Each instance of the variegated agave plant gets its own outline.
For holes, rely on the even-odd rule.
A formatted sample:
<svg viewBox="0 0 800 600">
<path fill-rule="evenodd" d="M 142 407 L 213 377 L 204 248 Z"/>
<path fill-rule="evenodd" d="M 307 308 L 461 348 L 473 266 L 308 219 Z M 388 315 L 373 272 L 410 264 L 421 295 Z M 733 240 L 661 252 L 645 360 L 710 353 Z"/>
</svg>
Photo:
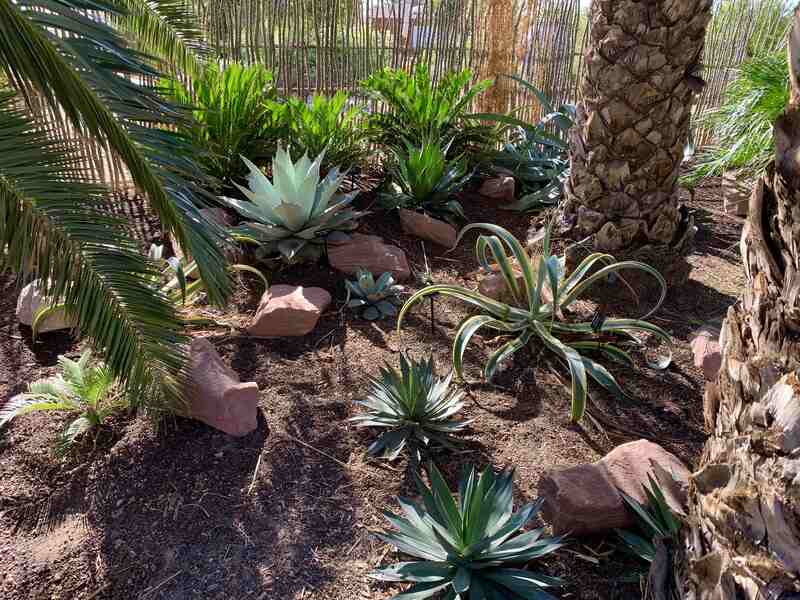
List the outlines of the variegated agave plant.
<svg viewBox="0 0 800 600">
<path fill-rule="evenodd" d="M 499 301 L 458 285 L 436 284 L 422 289 L 407 300 L 398 317 L 398 331 L 409 308 L 424 298 L 435 294 L 458 299 L 478 309 L 477 313 L 465 319 L 456 333 L 452 353 L 454 372 L 463 378 L 463 358 L 470 340 L 483 327 L 512 337 L 489 356 L 484 368 L 484 379 L 491 380 L 500 362 L 530 344 L 550 350 L 570 371 L 572 399 L 571 420 L 578 423 L 586 411 L 588 377 L 614 394 L 620 396 L 625 394 L 611 373 L 594 358 L 605 357 L 632 367 L 634 361 L 624 346 L 637 342 L 636 333 L 650 334 L 671 347 L 671 339 L 663 329 L 642 319 L 594 319 L 590 322 L 570 322 L 563 314 L 590 286 L 626 269 L 638 270 L 652 275 L 660 284 L 662 292 L 657 304 L 644 318 L 660 307 L 666 295 L 666 283 L 661 274 L 649 265 L 636 261 L 616 261 L 611 255 L 595 252 L 583 260 L 571 274 L 565 272 L 564 257 L 550 254 L 550 227 L 545 229 L 543 254 L 535 264 L 518 239 L 499 225 L 481 223 L 465 226 L 459 236 L 459 240 L 472 229 L 486 230 L 489 234 L 479 236 L 476 246 L 476 257 L 487 272 L 498 268 L 512 299 L 509 303 Z M 665 369 L 671 362 L 671 354 L 649 365 L 655 368 Z M 544 287 L 549 289 L 549 298 Z"/>
<path fill-rule="evenodd" d="M 273 182 L 269 180 L 255 164 L 242 157 L 250 172 L 247 178 L 249 189 L 236 185 L 249 201 L 245 201 L 224 197 L 223 201 L 246 219 L 245 223 L 233 229 L 234 239 L 258 245 L 257 258 L 264 260 L 278 257 L 289 263 L 321 257 L 325 235 L 335 231 L 351 231 L 357 227 L 356 219 L 366 213 L 352 210 L 349 206 L 357 193 L 338 195 L 337 191 L 345 176 L 337 168 L 333 168 L 324 179 L 320 182 L 320 165 L 324 157 L 324 151 L 312 162 L 306 154 L 294 163 L 286 150 L 280 147 L 272 164 Z"/>
</svg>

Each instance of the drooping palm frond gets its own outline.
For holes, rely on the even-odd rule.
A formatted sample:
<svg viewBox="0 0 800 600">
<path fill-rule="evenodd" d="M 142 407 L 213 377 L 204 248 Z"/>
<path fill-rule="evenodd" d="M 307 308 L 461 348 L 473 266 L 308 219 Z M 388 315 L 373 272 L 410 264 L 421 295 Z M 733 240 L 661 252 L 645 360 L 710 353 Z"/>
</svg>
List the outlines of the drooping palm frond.
<svg viewBox="0 0 800 600">
<path fill-rule="evenodd" d="M 48 2 L 44 0 L 22 3 L 0 0 L 0 63 L 20 93 L 29 101 L 38 93 L 82 134 L 108 146 L 127 168 L 134 183 L 145 194 L 164 227 L 197 262 L 212 302 L 222 303 L 230 292 L 231 286 L 222 249 L 228 238 L 220 226 L 205 219 L 198 211 L 208 200 L 200 184 L 206 179 L 190 158 L 191 152 L 180 136 L 170 130 L 190 117 L 158 96 L 156 91 L 140 82 L 161 77 L 137 52 L 131 50 L 119 34 L 101 19 L 87 16 L 87 9 L 108 19 L 120 7 L 108 0 Z"/>
<path fill-rule="evenodd" d="M 121 12 L 113 14 L 113 22 L 118 29 L 128 35 L 137 49 L 160 60 L 171 70 L 178 70 L 190 76 L 196 76 L 201 70 L 201 64 L 209 51 L 204 41 L 205 35 L 192 3 L 182 0 L 113 0 L 114 4 L 121 8 Z"/>
<path fill-rule="evenodd" d="M 96 208 L 105 188 L 80 180 L 79 155 L 38 128 L 16 104 L 15 93 L 7 90 L 0 94 L 0 266 L 17 272 L 34 274 L 41 280 L 43 293 L 54 300 L 65 304 L 81 330 L 103 354 L 107 365 L 127 388 L 134 402 L 154 406 L 167 406 L 178 403 L 186 358 L 183 346 L 185 338 L 173 304 L 150 284 L 159 273 L 157 265 L 140 254 L 135 243 L 126 237 L 122 221 Z"/>
</svg>

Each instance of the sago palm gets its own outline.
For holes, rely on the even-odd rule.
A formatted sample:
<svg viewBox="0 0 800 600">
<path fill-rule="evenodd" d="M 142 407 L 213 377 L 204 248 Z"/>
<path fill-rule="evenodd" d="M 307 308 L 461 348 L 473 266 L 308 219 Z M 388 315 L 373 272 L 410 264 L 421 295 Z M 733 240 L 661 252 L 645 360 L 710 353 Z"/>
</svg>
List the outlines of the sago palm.
<svg viewBox="0 0 800 600">
<path fill-rule="evenodd" d="M 29 384 L 27 391 L 12 398 L 0 411 L 0 428 L 16 417 L 35 412 L 67 412 L 77 416 L 66 427 L 61 437 L 60 446 L 64 448 L 75 442 L 80 435 L 99 429 L 104 422 L 118 407 L 113 393 L 114 387 L 114 379 L 109 370 L 102 364 L 96 365 L 90 364 L 91 352 L 85 350 L 77 362 L 62 355 L 57 358 L 62 373 L 52 377 L 38 380 Z"/>
<path fill-rule="evenodd" d="M 0 92 L 0 263 L 25 279 L 41 279 L 44 293 L 54 302 L 63 302 L 82 333 L 90 337 L 113 375 L 118 376 L 135 402 L 163 407 L 180 400 L 186 361 L 183 327 L 170 300 L 149 285 L 159 266 L 139 252 L 121 220 L 100 209 L 99 202 L 108 191 L 96 181 L 87 181 L 78 145 L 57 133 L 66 129 L 44 121 L 35 107 L 34 96 L 45 100 L 55 118 L 70 124 L 82 137 L 107 148 L 124 167 L 168 233 L 195 258 L 210 299 L 219 304 L 229 295 L 231 285 L 222 250 L 228 236 L 220 227 L 207 221 L 198 210 L 204 205 L 203 176 L 189 157 L 187 143 L 171 131 L 189 116 L 160 99 L 155 90 L 138 82 L 156 80 L 161 75 L 153 66 L 158 62 L 134 50 L 111 24 L 127 13 L 122 0 L 39 2 L 0 1 L 0 63 L 14 89 Z M 152 22 L 131 20 L 126 28 L 152 34 Z M 151 44 L 163 44 L 173 33 L 165 30 L 151 38 Z"/>
</svg>

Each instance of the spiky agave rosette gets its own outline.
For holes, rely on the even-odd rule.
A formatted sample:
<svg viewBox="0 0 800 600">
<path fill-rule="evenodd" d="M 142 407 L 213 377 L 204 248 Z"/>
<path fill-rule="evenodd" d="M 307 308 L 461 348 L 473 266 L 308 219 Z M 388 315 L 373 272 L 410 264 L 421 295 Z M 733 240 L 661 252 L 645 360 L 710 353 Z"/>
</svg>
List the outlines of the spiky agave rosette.
<svg viewBox="0 0 800 600">
<path fill-rule="evenodd" d="M 313 162 L 304 154 L 295 164 L 286 150 L 280 147 L 272 164 L 273 182 L 269 180 L 258 167 L 246 158 L 242 157 L 250 172 L 247 178 L 249 189 L 235 184 L 249 201 L 223 197 L 222 201 L 248 220 L 231 231 L 237 240 L 258 244 L 257 258 L 264 259 L 278 257 L 289 263 L 321 257 L 325 235 L 334 231 L 351 231 L 357 227 L 356 219 L 367 213 L 348 208 L 358 192 L 338 195 L 337 191 L 346 175 L 335 168 L 320 182 L 320 166 L 324 156 L 323 151 Z"/>
<path fill-rule="evenodd" d="M 432 358 L 418 362 L 400 355 L 400 372 L 388 365 L 380 369 L 380 378 L 370 378 L 371 389 L 366 399 L 355 403 L 366 409 L 364 413 L 349 419 L 363 427 L 377 427 L 387 429 L 368 449 L 369 454 L 395 460 L 407 445 L 413 446 L 412 458 L 419 459 L 421 449 L 434 442 L 452 448 L 451 436 L 465 428 L 470 422 L 452 419 L 463 407 L 463 393 L 452 387 L 452 372 L 445 378 L 437 378 Z"/>
<path fill-rule="evenodd" d="M 382 581 L 414 583 L 404 593 L 394 597 L 419 600 L 433 597 L 441 592 L 446 600 L 484 600 L 489 599 L 554 600 L 544 589 L 560 585 L 561 580 L 522 568 L 527 563 L 552 552 L 564 545 L 560 537 L 543 537 L 543 529 L 522 532 L 522 528 L 536 515 L 543 502 L 539 500 L 513 511 L 513 471 L 507 469 L 496 476 L 489 467 L 479 474 L 473 467 L 466 467 L 459 486 L 458 498 L 454 497 L 437 468 L 431 463 L 428 468 L 430 489 L 416 476 L 422 503 L 401 497 L 397 498 L 404 517 L 384 511 L 384 516 L 396 530 L 378 533 L 378 537 L 398 550 L 420 560 L 399 563 L 373 572 L 369 576 Z"/>
<path fill-rule="evenodd" d="M 397 315 L 397 306 L 402 303 L 400 296 L 404 288 L 395 284 L 395 280 L 390 272 L 383 273 L 376 282 L 372 273 L 363 269 L 358 269 L 356 281 L 346 280 L 345 284 L 348 292 L 348 299 L 347 306 L 352 309 L 358 310 L 364 319 L 371 321 Z"/>
</svg>

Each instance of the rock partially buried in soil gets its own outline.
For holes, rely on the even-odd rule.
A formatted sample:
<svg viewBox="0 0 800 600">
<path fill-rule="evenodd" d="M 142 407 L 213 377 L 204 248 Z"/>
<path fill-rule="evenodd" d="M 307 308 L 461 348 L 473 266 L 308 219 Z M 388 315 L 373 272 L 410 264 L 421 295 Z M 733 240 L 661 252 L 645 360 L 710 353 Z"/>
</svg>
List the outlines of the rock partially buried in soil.
<svg viewBox="0 0 800 600">
<path fill-rule="evenodd" d="M 672 509 L 683 514 L 690 472 L 679 459 L 656 444 L 643 439 L 618 446 L 599 461 L 545 474 L 539 482 L 538 489 L 540 496 L 544 498 L 542 513 L 545 520 L 551 524 L 556 535 L 570 534 L 581 535 L 600 533 L 615 529 L 633 526 L 634 521 L 620 494 L 619 489 L 643 504 L 647 500 L 642 485 L 648 483 L 648 473 L 654 473 Z"/>
<path fill-rule="evenodd" d="M 500 176 L 485 180 L 479 189 L 479 194 L 485 197 L 502 202 L 512 202 L 515 198 L 515 182 L 513 177 L 509 176 Z"/>
<path fill-rule="evenodd" d="M 721 349 L 718 339 L 718 333 L 705 329 L 698 333 L 691 343 L 695 367 L 702 368 L 706 381 L 715 381 L 721 365 Z"/>
<path fill-rule="evenodd" d="M 424 214 L 400 208 L 399 213 L 402 228 L 405 233 L 427 240 L 449 249 L 455 246 L 458 234 L 457 230 L 451 225 L 443 221 L 436 219 Z"/>
<path fill-rule="evenodd" d="M 41 307 L 50 305 L 48 299 L 41 293 L 40 286 L 40 280 L 35 280 L 23 288 L 19 295 L 16 307 L 16 316 L 19 322 L 24 325 L 29 326 L 33 324 L 34 317 L 37 311 Z M 64 310 L 60 309 L 51 313 L 39 324 L 38 332 L 42 333 L 73 328 L 75 324 L 66 314 Z"/>
<path fill-rule="evenodd" d="M 225 364 L 212 344 L 203 337 L 192 340 L 190 347 L 190 379 L 192 387 L 186 412 L 186 416 L 199 420 L 219 430 L 236 437 L 244 436 L 257 428 L 258 395 L 259 391 L 257 383 L 253 382 L 242 383 L 237 373 Z"/>
<path fill-rule="evenodd" d="M 376 236 L 356 233 L 351 236 L 344 236 L 340 239 L 328 242 L 328 258 L 332 267 L 344 273 L 354 275 L 360 267 L 370 272 L 377 277 L 386 272 L 391 272 L 394 278 L 399 281 L 405 280 L 410 277 L 410 270 L 405 253 L 399 247 L 383 243 L 383 238 Z"/>
<path fill-rule="evenodd" d="M 320 317 L 330 304 L 332 299 L 330 294 L 322 288 L 284 285 L 272 285 L 263 295 L 256 313 L 248 327 L 248 334 L 257 337 L 293 337 L 306 335 L 314 329 Z"/>
</svg>

